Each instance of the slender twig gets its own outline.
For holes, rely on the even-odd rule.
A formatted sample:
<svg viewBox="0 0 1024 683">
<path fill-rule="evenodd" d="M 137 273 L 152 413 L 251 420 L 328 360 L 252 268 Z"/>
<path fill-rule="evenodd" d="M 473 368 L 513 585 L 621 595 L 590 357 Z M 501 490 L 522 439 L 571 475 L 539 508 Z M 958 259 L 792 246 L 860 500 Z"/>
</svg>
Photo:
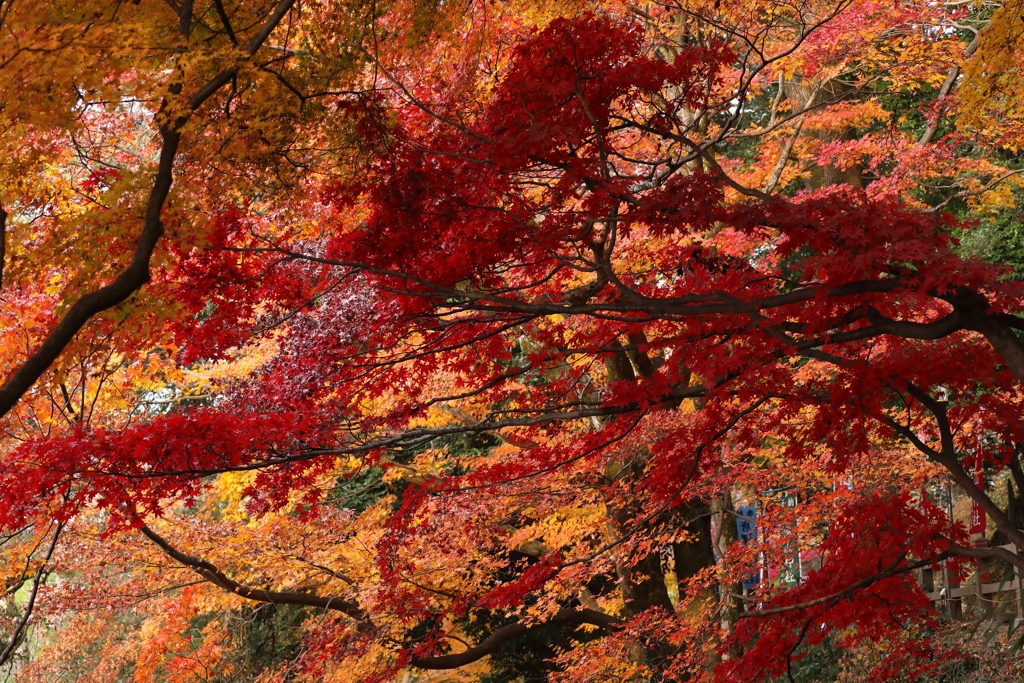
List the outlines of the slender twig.
<svg viewBox="0 0 1024 683">
<path fill-rule="evenodd" d="M 5 665 L 9 660 L 20 643 L 23 634 L 34 608 L 39 588 L 49 575 L 46 566 L 52 556 L 61 532 L 64 527 L 64 522 L 58 522 L 46 553 L 40 566 L 35 574 L 31 591 L 23 613 L 12 634 L 10 640 L 0 655 L 0 666 Z"/>
</svg>

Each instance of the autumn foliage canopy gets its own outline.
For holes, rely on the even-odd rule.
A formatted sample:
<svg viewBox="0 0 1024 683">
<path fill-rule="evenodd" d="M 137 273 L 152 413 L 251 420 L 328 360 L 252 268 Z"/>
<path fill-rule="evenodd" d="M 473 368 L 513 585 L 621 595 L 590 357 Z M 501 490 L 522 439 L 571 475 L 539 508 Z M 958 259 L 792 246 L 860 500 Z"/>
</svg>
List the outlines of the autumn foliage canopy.
<svg viewBox="0 0 1024 683">
<path fill-rule="evenodd" d="M 591 681 L 952 680 L 957 671 L 1021 672 L 1012 622 L 999 647 L 980 647 L 922 585 L 925 576 L 1015 576 L 1024 544 L 1024 227 L 1024 111 L 1019 103 L 1024 2 L 673 0 L 644 3 L 384 0 L 104 0 L 92 3 L 0 1 L 0 303 L 0 576 L 0 663 L 18 681 Z"/>
</svg>

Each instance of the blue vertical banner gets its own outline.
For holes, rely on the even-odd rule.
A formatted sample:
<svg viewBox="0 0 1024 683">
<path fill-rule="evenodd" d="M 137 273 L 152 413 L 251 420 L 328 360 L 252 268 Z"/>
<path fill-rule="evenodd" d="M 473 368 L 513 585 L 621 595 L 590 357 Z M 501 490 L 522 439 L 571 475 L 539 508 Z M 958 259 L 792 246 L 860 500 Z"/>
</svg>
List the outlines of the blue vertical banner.
<svg viewBox="0 0 1024 683">
<path fill-rule="evenodd" d="M 738 539 L 746 545 L 757 540 L 757 528 L 756 524 L 757 514 L 757 510 L 755 506 L 740 506 L 736 508 L 737 515 L 736 519 Z M 742 581 L 742 588 L 745 590 L 752 590 L 759 582 L 759 577 L 756 575 Z"/>
<path fill-rule="evenodd" d="M 755 506 L 740 506 L 736 508 L 737 515 L 736 519 L 738 538 L 746 545 L 757 538 L 756 520 L 757 518 L 757 511 Z"/>
</svg>

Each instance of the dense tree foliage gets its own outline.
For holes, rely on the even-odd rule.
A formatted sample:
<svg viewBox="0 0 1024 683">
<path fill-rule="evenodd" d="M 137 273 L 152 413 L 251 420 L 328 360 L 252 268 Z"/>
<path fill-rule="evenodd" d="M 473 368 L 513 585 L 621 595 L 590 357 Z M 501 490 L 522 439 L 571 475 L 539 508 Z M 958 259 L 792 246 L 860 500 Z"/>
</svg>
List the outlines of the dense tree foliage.
<svg viewBox="0 0 1024 683">
<path fill-rule="evenodd" d="M 0 567 L 5 583 L 0 662 L 19 680 L 170 681 L 573 681 L 916 680 L 1020 673 L 1013 632 L 992 643 L 941 617 L 916 574 L 943 565 L 952 574 L 1024 568 L 1005 543 L 1024 548 L 1024 343 L 1020 202 L 1024 117 L 1018 104 L 1022 2 L 671 0 L 650 3 L 384 0 L 103 0 L 95 3 L 1 1 L 0 212 L 0 423 Z M 971 538 L 955 499 L 974 505 L 993 532 Z"/>
</svg>

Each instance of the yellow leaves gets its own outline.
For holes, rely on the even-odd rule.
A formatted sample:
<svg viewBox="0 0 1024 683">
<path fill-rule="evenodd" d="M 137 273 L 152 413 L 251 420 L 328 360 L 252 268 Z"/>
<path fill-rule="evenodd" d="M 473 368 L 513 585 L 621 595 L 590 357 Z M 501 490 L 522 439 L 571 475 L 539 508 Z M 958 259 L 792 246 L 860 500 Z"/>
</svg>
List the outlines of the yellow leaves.
<svg viewBox="0 0 1024 683">
<path fill-rule="evenodd" d="M 51 276 L 43 292 L 48 295 L 52 295 L 58 293 L 63 288 L 64 282 L 63 274 L 59 272 L 54 272 Z"/>
<path fill-rule="evenodd" d="M 138 58 L 151 63 L 169 52 L 174 42 L 169 41 L 168 22 L 162 21 L 169 13 L 154 3 L 144 3 L 140 6 L 108 1 L 90 4 L 90 12 L 69 11 L 67 4 L 43 1 L 24 5 L 15 2 L 5 13 L 4 29 L 7 33 L 0 49 L 0 59 L 5 65 L 0 76 L 0 92 L 9 95 L 17 91 L 17 98 L 5 96 L 4 102 L 25 112 L 26 118 L 49 126 L 64 117 L 73 120 L 80 93 L 96 93 L 100 99 L 110 100 L 119 86 L 117 75 L 124 73 L 135 83 L 150 69 L 139 69 Z M 48 78 L 37 78 L 40 73 L 48 74 Z M 140 52 L 139 45 L 149 48 Z"/>
<path fill-rule="evenodd" d="M 226 520 L 233 522 L 243 522 L 249 519 L 243 504 L 243 492 L 252 485 L 255 476 L 255 472 L 230 472 L 219 475 L 210 490 L 212 499 L 219 502 L 220 515 Z"/>
<path fill-rule="evenodd" d="M 1024 187 L 1024 178 L 1019 174 L 1009 176 L 1001 169 L 995 168 L 988 177 L 992 180 L 984 180 L 976 178 L 966 178 L 962 184 L 966 192 L 971 193 L 966 200 L 972 211 L 980 215 L 986 214 L 995 215 L 1007 210 L 1016 208 L 1018 203 L 1017 198 L 1019 190 Z M 994 182 L 1001 178 L 1001 182 Z"/>
<path fill-rule="evenodd" d="M 423 453 L 417 455 L 410 464 L 402 464 L 385 457 L 381 459 L 388 465 L 383 477 L 385 482 L 405 481 L 416 486 L 438 478 L 452 461 L 446 447 L 443 449 L 429 449 Z"/>
<path fill-rule="evenodd" d="M 958 120 L 958 128 L 979 130 L 988 137 L 999 139 L 998 129 L 1005 127 L 1007 117 L 1020 121 L 1022 113 L 1020 95 L 1022 88 L 1021 64 L 1024 51 L 1024 0 L 1007 0 L 994 13 L 990 21 L 979 34 L 977 52 L 964 68 L 964 81 L 960 88 L 962 103 L 961 115 Z M 995 130 L 988 129 L 994 120 L 999 122 Z"/>
<path fill-rule="evenodd" d="M 250 376 L 255 371 L 275 357 L 279 351 L 279 347 L 276 336 L 261 337 L 255 344 L 247 345 L 243 348 L 233 350 L 228 360 L 219 361 L 194 369 L 184 371 L 187 376 L 202 387 L 216 387 L 229 380 Z"/>
<path fill-rule="evenodd" d="M 582 541 L 595 527 L 600 528 L 607 518 L 607 510 L 603 504 L 582 504 L 559 508 L 536 522 L 518 529 L 509 526 L 511 533 L 505 540 L 506 547 L 534 556 L 562 548 L 571 549 Z M 522 512 L 527 516 L 531 516 L 537 512 L 527 509 Z"/>
</svg>

